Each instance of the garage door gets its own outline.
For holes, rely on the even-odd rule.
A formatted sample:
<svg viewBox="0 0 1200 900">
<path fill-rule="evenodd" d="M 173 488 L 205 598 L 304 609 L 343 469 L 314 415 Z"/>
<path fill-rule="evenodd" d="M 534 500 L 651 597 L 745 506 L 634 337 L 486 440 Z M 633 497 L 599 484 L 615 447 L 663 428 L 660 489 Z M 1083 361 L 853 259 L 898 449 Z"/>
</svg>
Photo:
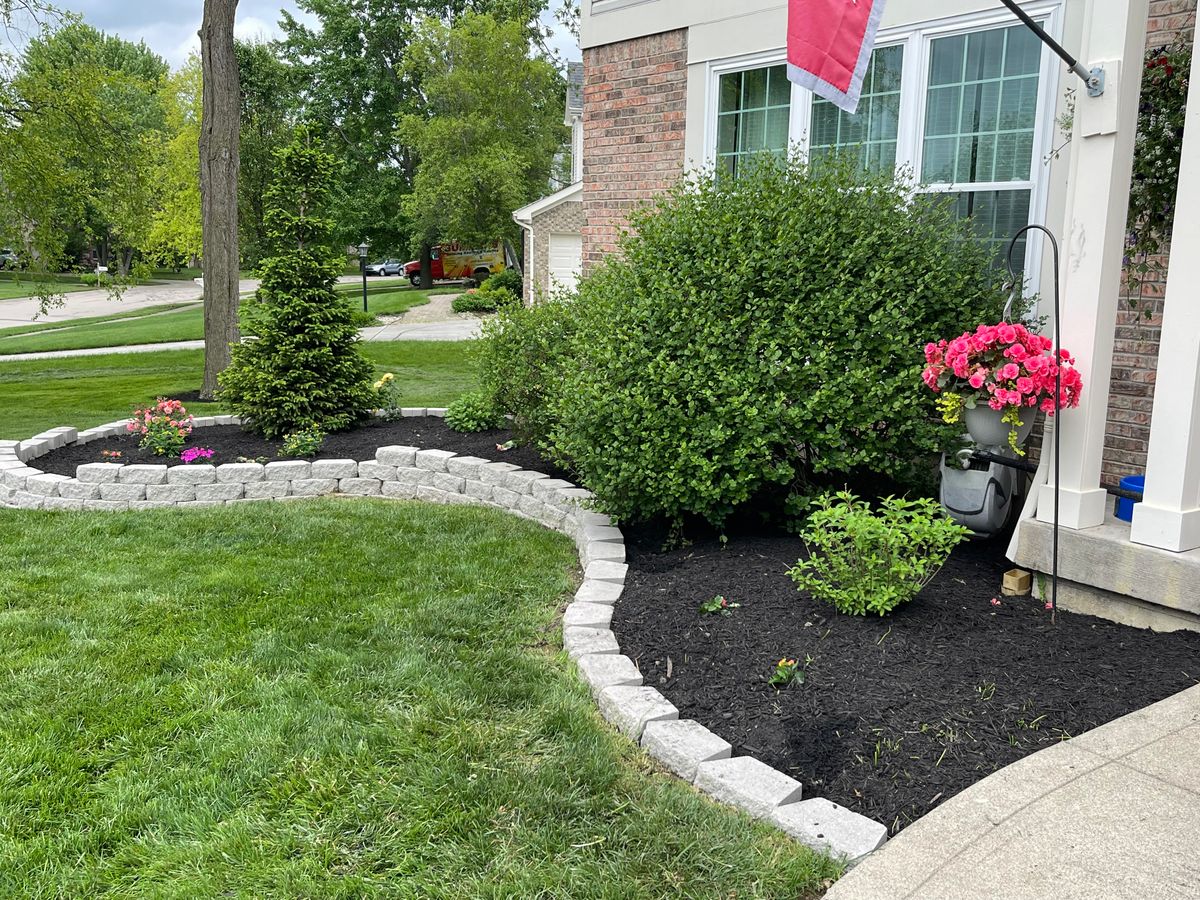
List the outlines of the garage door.
<svg viewBox="0 0 1200 900">
<path fill-rule="evenodd" d="M 549 272 L 551 289 L 562 288 L 572 290 L 576 288 L 581 269 L 582 253 L 582 238 L 580 234 L 562 233 L 552 233 L 549 237 Z"/>
</svg>

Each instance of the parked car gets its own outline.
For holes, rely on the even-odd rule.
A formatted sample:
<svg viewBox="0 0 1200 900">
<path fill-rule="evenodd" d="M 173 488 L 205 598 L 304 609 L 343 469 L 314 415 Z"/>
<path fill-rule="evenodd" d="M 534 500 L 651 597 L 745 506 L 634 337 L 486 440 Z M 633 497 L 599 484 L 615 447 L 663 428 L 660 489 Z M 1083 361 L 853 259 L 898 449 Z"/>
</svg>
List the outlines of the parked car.
<svg viewBox="0 0 1200 900">
<path fill-rule="evenodd" d="M 370 263 L 365 266 L 365 274 L 383 276 L 404 274 L 404 264 L 397 260 L 385 260 L 385 261 Z"/>
<path fill-rule="evenodd" d="M 12 249 L 4 248 L 0 250 L 0 269 L 17 269 L 20 265 L 19 259 L 16 253 Z"/>
</svg>

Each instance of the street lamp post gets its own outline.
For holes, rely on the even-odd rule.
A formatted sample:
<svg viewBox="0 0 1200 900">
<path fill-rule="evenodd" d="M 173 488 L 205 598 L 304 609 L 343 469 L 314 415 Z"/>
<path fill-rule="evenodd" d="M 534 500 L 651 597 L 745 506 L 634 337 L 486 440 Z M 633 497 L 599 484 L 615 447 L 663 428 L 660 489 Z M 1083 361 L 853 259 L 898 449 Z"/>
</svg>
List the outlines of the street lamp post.
<svg viewBox="0 0 1200 900">
<path fill-rule="evenodd" d="M 369 246 L 367 242 L 363 241 L 357 248 L 360 260 L 360 267 L 362 275 L 363 287 L 363 309 L 364 313 L 368 312 L 367 276 L 366 271 L 366 264 Z"/>
</svg>

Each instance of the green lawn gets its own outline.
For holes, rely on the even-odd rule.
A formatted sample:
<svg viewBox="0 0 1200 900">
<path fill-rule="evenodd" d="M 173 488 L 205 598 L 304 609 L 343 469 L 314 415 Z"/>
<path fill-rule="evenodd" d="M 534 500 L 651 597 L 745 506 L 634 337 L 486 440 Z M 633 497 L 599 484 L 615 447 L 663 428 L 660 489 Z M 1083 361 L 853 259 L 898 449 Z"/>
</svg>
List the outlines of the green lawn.
<svg viewBox="0 0 1200 900">
<path fill-rule="evenodd" d="M 134 406 L 159 396 L 173 396 L 198 390 L 202 379 L 203 352 L 183 350 L 10 362 L 0 362 L 0 439 L 23 439 L 48 428 L 66 424 L 85 428 L 128 416 Z M 375 362 L 379 372 L 392 371 L 403 386 L 404 403 L 415 406 L 445 406 L 475 385 L 475 378 L 462 342 L 382 342 L 363 345 L 364 353 Z M 188 403 L 188 410 L 200 415 L 217 408 L 213 404 Z"/>
<path fill-rule="evenodd" d="M 0 330 L 0 354 L 125 346 L 136 344 L 197 340 L 203 339 L 203 310 L 198 306 L 160 314 L 179 305 L 170 306 L 150 308 L 146 310 L 80 320 L 76 322 L 23 326 Z M 368 289 L 368 308 L 372 314 L 397 314 L 415 306 L 427 304 L 432 295 L 457 292 L 446 288 L 424 291 L 387 285 L 378 285 Z M 361 286 L 356 290 L 339 290 L 355 310 L 361 310 Z"/>
<path fill-rule="evenodd" d="M 632 743 L 605 727 L 560 649 L 556 615 L 573 583 L 577 560 L 570 540 L 496 511 L 380 501 L 327 501 L 110 514 L 0 512 L 0 628 L 0 895 L 8 897 L 324 897 L 519 898 L 812 897 L 837 868 L 782 835 L 708 801 L 681 782 L 655 771 Z"/>
<path fill-rule="evenodd" d="M 30 275 L 8 271 L 0 271 L 0 300 L 15 299 L 32 296 L 49 284 L 55 293 L 69 293 L 75 291 L 90 289 L 88 285 L 81 284 L 78 275 L 52 275 L 35 277 Z"/>
</svg>

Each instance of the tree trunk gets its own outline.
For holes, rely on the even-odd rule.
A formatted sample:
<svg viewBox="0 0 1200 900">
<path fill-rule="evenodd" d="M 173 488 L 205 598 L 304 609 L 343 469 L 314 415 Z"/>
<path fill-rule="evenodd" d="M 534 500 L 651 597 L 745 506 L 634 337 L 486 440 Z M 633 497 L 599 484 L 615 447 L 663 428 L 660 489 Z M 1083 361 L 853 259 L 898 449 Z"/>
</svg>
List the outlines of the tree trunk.
<svg viewBox="0 0 1200 900">
<path fill-rule="evenodd" d="M 122 250 L 119 265 L 119 276 L 124 277 L 129 276 L 132 266 L 133 248 L 126 248 Z"/>
<path fill-rule="evenodd" d="M 432 246 L 426 243 L 422 243 L 420 250 L 420 281 L 422 289 L 432 289 L 433 285 L 432 264 Z"/>
<path fill-rule="evenodd" d="M 205 0 L 200 34 L 202 62 L 202 117 L 200 141 L 200 180 L 202 213 L 203 295 L 205 357 L 201 399 L 212 399 L 218 386 L 218 376 L 230 363 L 230 345 L 239 341 L 238 313 L 239 291 L 238 191 L 240 106 L 238 66 L 234 49 L 234 23 L 237 0 Z"/>
</svg>

